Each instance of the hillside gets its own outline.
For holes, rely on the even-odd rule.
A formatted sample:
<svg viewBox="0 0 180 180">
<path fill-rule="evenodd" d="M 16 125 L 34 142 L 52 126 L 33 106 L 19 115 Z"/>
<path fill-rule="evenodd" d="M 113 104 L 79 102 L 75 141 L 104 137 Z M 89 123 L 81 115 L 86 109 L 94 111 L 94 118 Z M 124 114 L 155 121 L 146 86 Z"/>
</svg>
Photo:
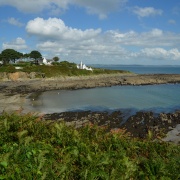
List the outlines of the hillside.
<svg viewBox="0 0 180 180">
<path fill-rule="evenodd" d="M 75 63 L 71 63 L 67 61 L 63 61 L 61 62 L 57 62 L 50 66 L 46 65 L 37 65 L 26 62 L 26 63 L 24 62 L 16 64 L 3 66 L 0 67 L 0 72 L 3 73 L 25 72 L 29 74 L 33 72 L 36 73 L 36 77 L 42 77 L 42 75 L 47 78 L 53 77 L 70 76 L 85 76 L 90 75 L 109 74 L 126 73 L 130 73 L 129 71 L 117 70 L 111 70 L 105 69 L 93 68 L 93 71 L 90 71 L 82 69 L 78 69 L 76 64 Z"/>
</svg>

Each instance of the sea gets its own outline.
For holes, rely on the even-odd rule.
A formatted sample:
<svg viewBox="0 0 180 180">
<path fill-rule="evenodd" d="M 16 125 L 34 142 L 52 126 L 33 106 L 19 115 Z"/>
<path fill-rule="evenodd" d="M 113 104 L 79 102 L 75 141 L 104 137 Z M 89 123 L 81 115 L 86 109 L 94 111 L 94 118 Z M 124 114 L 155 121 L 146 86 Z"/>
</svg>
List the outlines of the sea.
<svg viewBox="0 0 180 180">
<path fill-rule="evenodd" d="M 45 113 L 50 113 L 72 111 L 114 111 L 119 110 L 123 112 L 125 117 L 133 114 L 139 111 L 152 111 L 156 114 L 163 112 L 167 113 L 169 112 L 173 112 L 180 109 L 180 84 L 162 84 L 160 85 L 131 86 L 130 85 L 124 86 L 101 87 L 89 89 L 69 90 L 57 90 L 49 91 L 37 94 L 33 94 L 34 99 L 28 97 L 27 105 L 30 110 L 33 111 Z M 107 69 L 120 70 L 125 70 L 133 72 L 139 74 L 180 74 L 180 66 L 151 66 L 129 65 L 100 65 L 92 65 L 92 67 Z"/>
</svg>

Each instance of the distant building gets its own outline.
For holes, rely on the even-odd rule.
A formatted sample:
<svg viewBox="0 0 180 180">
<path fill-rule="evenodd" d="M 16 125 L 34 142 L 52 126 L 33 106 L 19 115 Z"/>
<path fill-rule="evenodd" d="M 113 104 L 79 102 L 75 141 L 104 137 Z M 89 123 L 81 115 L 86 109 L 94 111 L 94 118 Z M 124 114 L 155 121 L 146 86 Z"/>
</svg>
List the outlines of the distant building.
<svg viewBox="0 0 180 180">
<path fill-rule="evenodd" d="M 87 67 L 86 65 L 82 63 L 82 62 L 81 60 L 80 64 L 77 65 L 78 70 L 79 69 L 83 69 L 93 71 L 91 67 Z"/>
<path fill-rule="evenodd" d="M 55 61 L 51 60 L 47 60 L 44 56 L 43 59 L 38 60 L 38 62 L 40 65 L 44 65 L 42 64 L 46 65 L 50 65 L 53 64 L 51 63 Z"/>
</svg>

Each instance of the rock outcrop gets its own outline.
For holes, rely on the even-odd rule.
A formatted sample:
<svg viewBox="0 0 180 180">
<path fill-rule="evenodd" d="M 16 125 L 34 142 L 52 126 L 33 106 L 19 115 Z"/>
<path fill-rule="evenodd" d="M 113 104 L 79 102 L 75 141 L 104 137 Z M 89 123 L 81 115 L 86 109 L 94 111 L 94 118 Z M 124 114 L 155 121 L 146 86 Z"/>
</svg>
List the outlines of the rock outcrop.
<svg viewBox="0 0 180 180">
<path fill-rule="evenodd" d="M 84 126 L 88 124 L 92 124 L 105 127 L 107 128 L 107 131 L 115 130 L 119 128 L 122 129 L 126 130 L 126 132 L 130 134 L 130 136 L 138 138 L 146 138 L 150 135 L 148 134 L 151 133 L 151 137 L 152 139 L 156 139 L 160 138 L 163 141 L 162 137 L 165 136 L 169 132 L 173 130 L 177 130 L 176 131 L 173 135 L 171 134 L 173 133 L 169 134 L 173 137 L 168 136 L 167 137 L 163 139 L 167 141 L 173 141 L 172 138 L 173 138 L 175 143 L 180 143 L 180 111 L 177 111 L 173 113 L 161 113 L 158 115 L 156 115 L 152 112 L 136 112 L 136 114 L 135 115 L 131 115 L 126 121 L 124 121 L 123 116 L 123 112 L 119 111 L 107 112 L 98 112 L 87 111 L 83 111 L 79 112 L 67 112 L 47 114 L 43 116 L 43 120 L 48 120 L 63 121 L 68 125 L 73 125 L 77 128 Z"/>
<path fill-rule="evenodd" d="M 51 78 L 46 78 L 43 76 L 39 76 L 42 78 L 35 78 L 37 74 L 32 72 L 33 73 L 28 74 L 28 73 L 19 72 L 19 73 L 1 74 L 0 77 L 4 77 L 8 78 L 8 79 L 1 81 L 0 86 L 2 92 L 4 93 L 8 92 L 15 93 L 27 93 L 32 92 L 52 90 L 67 89 L 75 89 L 88 88 L 103 87 L 107 87 L 119 85 L 148 85 L 157 84 L 176 83 L 180 83 L 180 74 L 154 74 L 150 75 L 122 74 L 106 74 L 102 75 L 82 76 L 63 77 Z"/>
</svg>

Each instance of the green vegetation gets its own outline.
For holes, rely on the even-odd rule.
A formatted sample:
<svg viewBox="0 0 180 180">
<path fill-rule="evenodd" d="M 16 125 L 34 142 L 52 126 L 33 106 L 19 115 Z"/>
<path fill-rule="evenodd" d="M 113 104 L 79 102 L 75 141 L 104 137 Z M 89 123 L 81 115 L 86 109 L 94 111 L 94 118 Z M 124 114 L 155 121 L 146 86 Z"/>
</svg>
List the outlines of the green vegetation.
<svg viewBox="0 0 180 180">
<path fill-rule="evenodd" d="M 0 72 L 5 72 L 9 73 L 18 72 L 20 71 L 29 73 L 31 72 L 35 72 L 40 75 L 36 76 L 41 78 L 42 74 L 46 77 L 50 77 L 69 76 L 73 76 L 90 75 L 107 74 L 122 73 L 126 73 L 129 71 L 115 70 L 101 69 L 93 68 L 93 72 L 87 70 L 77 69 L 76 65 L 77 64 L 66 61 L 59 62 L 59 57 L 55 56 L 53 59 L 53 66 L 39 65 L 39 60 L 43 58 L 40 52 L 36 50 L 31 51 L 29 54 L 23 54 L 12 49 L 6 49 L 1 52 L 0 57 L 0 61 L 2 61 L 0 68 Z M 23 62 L 23 61 L 16 63 L 16 60 L 22 58 L 30 58 L 34 60 L 33 62 Z M 23 69 L 17 69 L 14 67 L 23 67 Z M 13 62 L 16 64 L 9 64 L 11 63 L 9 62 Z"/>
<path fill-rule="evenodd" d="M 40 52 L 35 50 L 33 51 L 31 51 L 30 55 L 29 53 L 29 57 L 34 59 L 35 60 L 35 64 L 38 64 L 38 59 L 41 58 L 42 58 L 42 56 Z"/>
<path fill-rule="evenodd" d="M 32 51 L 28 54 L 24 54 L 17 51 L 13 49 L 7 49 L 3 50 L 0 54 L 0 61 L 2 61 L 4 65 L 11 63 L 9 62 L 11 61 L 15 63 L 17 59 L 24 58 L 33 58 L 35 60 L 36 64 L 38 64 L 37 60 L 38 58 L 42 58 L 42 56 L 40 52 L 35 50 Z"/>
<path fill-rule="evenodd" d="M 122 73 L 127 73 L 127 71 L 117 70 L 98 69 L 97 68 L 93 69 L 93 71 L 94 72 L 85 70 L 79 69 L 78 70 L 75 63 L 71 63 L 67 61 L 63 61 L 61 62 L 55 62 L 54 61 L 53 66 L 42 65 L 38 65 L 32 64 L 29 62 L 22 62 L 17 64 L 9 65 L 4 66 L 0 67 L 0 72 L 16 72 L 21 71 L 31 73 L 29 72 L 34 72 L 41 73 L 45 74 L 45 77 L 51 77 L 68 76 L 72 76 L 91 75 L 105 74 Z M 19 66 L 24 68 L 16 71 L 15 66 Z"/>
<path fill-rule="evenodd" d="M 12 49 L 6 49 L 2 51 L 0 55 L 0 60 L 2 60 L 3 64 L 8 64 L 10 61 L 11 59 L 15 64 L 15 60 L 23 56 L 23 54 Z"/>
<path fill-rule="evenodd" d="M 35 50 L 30 52 L 29 54 L 24 54 L 14 50 L 15 49 L 6 49 L 2 51 L 0 55 L 0 61 L 2 61 L 4 65 L 9 64 L 11 60 L 14 64 L 15 63 L 17 59 L 24 58 L 33 58 L 35 60 L 36 64 L 38 63 L 37 60 L 38 58 L 42 58 L 42 56 L 40 52 Z"/>
<path fill-rule="evenodd" d="M 59 61 L 59 57 L 56 56 L 52 59 L 56 62 Z"/>
<path fill-rule="evenodd" d="M 140 180 L 149 179 L 179 179 L 180 177 L 179 171 L 180 163 L 180 146 L 166 143 L 146 140 L 131 139 L 125 131 L 119 129 L 115 131 L 107 132 L 105 128 L 100 127 L 90 124 L 81 128 L 77 129 L 73 127 L 67 126 L 63 123 L 48 121 L 44 121 L 39 117 L 28 114 L 22 116 L 18 114 L 12 114 L 10 115 L 5 113 L 0 116 L 0 179 L 24 179 L 28 180 L 33 179 L 79 179 L 85 179 L 89 180 L 96 179 L 109 179 L 113 180 L 122 179 L 136 179 Z"/>
</svg>

